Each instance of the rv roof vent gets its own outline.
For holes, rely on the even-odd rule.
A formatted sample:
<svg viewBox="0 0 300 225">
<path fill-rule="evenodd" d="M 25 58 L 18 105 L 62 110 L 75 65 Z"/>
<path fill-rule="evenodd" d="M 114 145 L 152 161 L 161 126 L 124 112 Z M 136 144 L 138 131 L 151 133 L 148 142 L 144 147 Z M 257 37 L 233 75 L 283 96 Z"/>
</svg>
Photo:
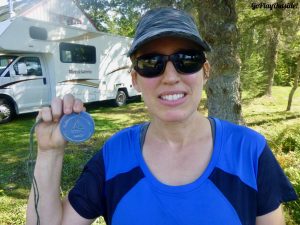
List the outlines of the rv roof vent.
<svg viewBox="0 0 300 225">
<path fill-rule="evenodd" d="M 33 39 L 43 40 L 47 40 L 47 30 L 44 28 L 33 26 L 32 25 L 29 29 L 30 37 Z"/>
</svg>

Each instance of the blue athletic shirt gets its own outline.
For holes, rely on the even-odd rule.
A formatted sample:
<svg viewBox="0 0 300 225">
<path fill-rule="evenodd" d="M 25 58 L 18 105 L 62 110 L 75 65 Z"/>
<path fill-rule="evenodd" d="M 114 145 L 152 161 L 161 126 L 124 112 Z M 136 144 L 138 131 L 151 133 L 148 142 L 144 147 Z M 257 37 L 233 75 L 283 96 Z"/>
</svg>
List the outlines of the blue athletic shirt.
<svg viewBox="0 0 300 225">
<path fill-rule="evenodd" d="M 255 225 L 256 217 L 266 214 L 278 208 L 280 203 L 297 199 L 297 195 L 268 146 L 264 137 L 251 129 L 214 118 L 215 125 L 214 146 L 211 159 L 207 167 L 200 177 L 193 182 L 185 185 L 172 186 L 161 183 L 151 172 L 145 162 L 142 155 L 141 130 L 145 124 L 136 125 L 121 131 L 111 137 L 87 164 L 68 197 L 71 204 L 78 214 L 87 219 L 92 219 L 103 215 L 107 225 Z"/>
</svg>

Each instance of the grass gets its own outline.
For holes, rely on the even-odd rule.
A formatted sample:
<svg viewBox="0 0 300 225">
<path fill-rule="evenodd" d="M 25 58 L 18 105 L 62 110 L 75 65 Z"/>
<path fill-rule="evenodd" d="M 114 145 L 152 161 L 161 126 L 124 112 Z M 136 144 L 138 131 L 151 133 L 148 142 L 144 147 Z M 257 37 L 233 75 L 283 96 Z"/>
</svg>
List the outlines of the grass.
<svg viewBox="0 0 300 225">
<path fill-rule="evenodd" d="M 260 132 L 265 135 L 277 158 L 290 178 L 299 195 L 300 193 L 300 97 L 300 89 L 295 94 L 291 112 L 285 112 L 289 88 L 285 87 L 273 87 L 273 97 L 265 97 L 254 99 L 247 99 L 247 94 L 243 94 L 244 98 L 243 105 L 243 113 L 247 125 Z M 0 203 L 0 225 L 7 225 L 13 224 L 15 225 L 24 224 L 25 218 L 26 204 L 30 186 L 26 170 L 26 162 L 28 154 L 29 140 L 29 131 L 35 120 L 35 114 L 28 114 L 20 116 L 11 123 L 0 125 Z M 148 120 L 148 117 L 143 103 L 134 102 L 120 108 L 113 108 L 106 105 L 97 103 L 87 106 L 88 110 L 94 119 L 96 126 L 96 131 L 93 137 L 87 142 L 78 145 L 70 144 L 66 150 L 65 160 L 63 170 L 62 193 L 64 196 L 73 185 L 87 160 L 100 148 L 104 141 L 114 133 L 122 128 Z M 296 202 L 285 204 L 285 212 L 288 225 L 293 225 L 300 224 L 300 203 L 298 199 Z M 93 224 L 104 224 L 104 222 L 100 219 Z"/>
<path fill-rule="evenodd" d="M 243 106 L 244 118 L 247 125 L 263 134 L 266 138 L 271 148 L 274 152 L 279 162 L 290 179 L 299 197 L 300 195 L 300 116 L 300 89 L 296 90 L 293 100 L 291 111 L 287 113 L 286 108 L 288 99 L 288 95 L 290 88 L 284 87 L 276 87 L 272 87 L 273 97 L 264 97 L 253 99 L 247 99 L 247 95 L 245 94 L 246 101 L 245 99 Z M 287 225 L 295 225 L 300 224 L 300 200 L 294 202 L 285 204 L 285 216 Z"/>
</svg>

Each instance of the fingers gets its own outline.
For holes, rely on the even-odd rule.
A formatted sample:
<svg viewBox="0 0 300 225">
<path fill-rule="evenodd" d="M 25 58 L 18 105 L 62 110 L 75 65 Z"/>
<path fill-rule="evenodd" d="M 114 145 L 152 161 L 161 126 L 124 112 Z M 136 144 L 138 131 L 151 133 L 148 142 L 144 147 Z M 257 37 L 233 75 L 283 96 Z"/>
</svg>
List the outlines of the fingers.
<svg viewBox="0 0 300 225">
<path fill-rule="evenodd" d="M 52 113 L 53 120 L 54 122 L 58 122 L 61 117 L 63 113 L 62 107 L 63 108 L 62 104 L 63 104 L 62 100 L 59 98 L 54 98 L 52 101 L 51 105 Z"/>
<path fill-rule="evenodd" d="M 63 113 L 66 114 L 71 114 L 73 112 L 73 108 L 75 100 L 74 96 L 70 94 L 68 94 L 64 96 L 63 99 Z"/>
<path fill-rule="evenodd" d="M 78 112 L 84 111 L 84 107 L 85 108 L 82 101 L 79 99 L 75 99 L 73 95 L 69 94 L 67 95 L 65 95 L 63 99 L 63 110 L 64 114 L 69 114 L 73 112 L 80 113 Z"/>
<path fill-rule="evenodd" d="M 68 94 L 63 97 L 63 99 L 57 98 L 57 97 L 53 99 L 51 103 L 51 107 L 44 107 L 40 110 L 36 120 L 37 121 L 41 119 L 45 122 L 49 122 L 53 121 L 54 122 L 58 122 L 63 115 L 66 114 L 70 114 L 74 112 L 78 113 L 82 111 L 86 111 L 82 101 L 78 99 L 75 99 L 73 95 L 69 94 Z"/>
<path fill-rule="evenodd" d="M 39 114 L 41 119 L 45 122 L 51 122 L 53 119 L 51 109 L 50 107 L 44 107 L 40 110 Z"/>
<path fill-rule="evenodd" d="M 36 118 L 36 122 L 37 122 L 42 119 L 41 110 L 42 109 L 40 109 Z"/>
<path fill-rule="evenodd" d="M 85 108 L 82 101 L 78 99 L 75 99 L 75 101 L 73 107 L 73 111 L 77 113 L 82 112 L 80 111 L 85 111 Z"/>
</svg>

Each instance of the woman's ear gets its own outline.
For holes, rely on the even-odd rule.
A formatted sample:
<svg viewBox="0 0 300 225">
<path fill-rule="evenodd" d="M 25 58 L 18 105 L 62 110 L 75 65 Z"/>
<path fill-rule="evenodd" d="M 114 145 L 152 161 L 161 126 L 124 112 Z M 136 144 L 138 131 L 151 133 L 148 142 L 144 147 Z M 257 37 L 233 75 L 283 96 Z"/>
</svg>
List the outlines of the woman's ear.
<svg viewBox="0 0 300 225">
<path fill-rule="evenodd" d="M 210 65 L 208 61 L 206 61 L 203 65 L 204 80 L 205 84 L 206 83 L 210 76 L 210 69 L 211 69 Z"/>
<path fill-rule="evenodd" d="M 140 87 L 139 87 L 137 79 L 138 79 L 138 75 L 136 71 L 133 69 L 132 68 L 131 73 L 132 83 L 135 89 L 139 92 L 141 92 Z"/>
</svg>

